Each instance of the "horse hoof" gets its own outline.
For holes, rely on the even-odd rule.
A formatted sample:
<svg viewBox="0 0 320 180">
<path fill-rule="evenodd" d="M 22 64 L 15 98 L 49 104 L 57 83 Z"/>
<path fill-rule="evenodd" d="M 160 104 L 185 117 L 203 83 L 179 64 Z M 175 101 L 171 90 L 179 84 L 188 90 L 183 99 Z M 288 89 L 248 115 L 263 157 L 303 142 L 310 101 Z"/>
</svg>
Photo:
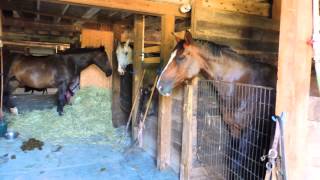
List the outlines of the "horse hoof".
<svg viewBox="0 0 320 180">
<path fill-rule="evenodd" d="M 9 109 L 12 114 L 17 115 L 18 115 L 18 111 L 17 107 L 13 107 L 15 108 L 11 108 Z"/>
<path fill-rule="evenodd" d="M 58 112 L 60 117 L 61 116 L 63 115 L 63 112 Z"/>
</svg>

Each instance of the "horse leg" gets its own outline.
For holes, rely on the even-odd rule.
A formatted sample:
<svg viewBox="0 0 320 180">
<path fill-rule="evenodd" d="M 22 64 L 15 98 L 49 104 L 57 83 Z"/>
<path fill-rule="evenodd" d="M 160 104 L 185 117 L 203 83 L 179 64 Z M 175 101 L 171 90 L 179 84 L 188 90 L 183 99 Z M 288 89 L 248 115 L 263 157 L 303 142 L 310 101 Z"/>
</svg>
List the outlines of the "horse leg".
<svg viewBox="0 0 320 180">
<path fill-rule="evenodd" d="M 66 102 L 65 98 L 65 94 L 67 90 L 67 83 L 64 83 L 64 82 L 60 84 L 58 88 L 58 98 L 57 107 L 57 111 L 61 117 L 62 114 L 63 116 L 63 106 L 64 106 Z"/>
<path fill-rule="evenodd" d="M 6 106 L 9 110 L 12 113 L 17 115 L 18 114 L 18 110 L 15 104 L 10 98 L 11 94 L 19 85 L 19 81 L 13 78 L 9 79 L 7 79 L 5 83 L 4 94 L 3 93 L 4 99 L 3 97 L 4 102 L 4 106 Z"/>
</svg>

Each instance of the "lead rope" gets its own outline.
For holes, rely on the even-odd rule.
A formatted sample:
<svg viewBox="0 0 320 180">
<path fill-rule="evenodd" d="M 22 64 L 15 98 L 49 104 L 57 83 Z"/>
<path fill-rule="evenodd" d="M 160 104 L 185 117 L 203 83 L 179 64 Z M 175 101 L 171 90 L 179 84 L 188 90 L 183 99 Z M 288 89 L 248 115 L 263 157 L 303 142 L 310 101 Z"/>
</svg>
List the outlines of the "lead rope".
<svg viewBox="0 0 320 180">
<path fill-rule="evenodd" d="M 285 153 L 284 144 L 283 129 L 284 113 L 280 113 L 282 114 L 279 116 L 272 116 L 272 120 L 276 123 L 276 127 L 273 142 L 271 147 L 267 155 L 262 156 L 261 159 L 263 161 L 267 158 L 268 158 L 268 162 L 266 164 L 266 174 L 264 180 L 273 180 L 274 176 L 277 180 L 279 176 L 281 180 L 286 180 L 286 171 L 285 160 L 285 156 L 284 151 Z M 280 171 L 277 172 L 275 168 L 279 164 L 275 164 L 279 162 L 280 160 Z M 278 154 L 278 150 L 280 150 L 280 155 Z M 278 147 L 278 146 L 280 142 L 280 147 Z"/>
</svg>

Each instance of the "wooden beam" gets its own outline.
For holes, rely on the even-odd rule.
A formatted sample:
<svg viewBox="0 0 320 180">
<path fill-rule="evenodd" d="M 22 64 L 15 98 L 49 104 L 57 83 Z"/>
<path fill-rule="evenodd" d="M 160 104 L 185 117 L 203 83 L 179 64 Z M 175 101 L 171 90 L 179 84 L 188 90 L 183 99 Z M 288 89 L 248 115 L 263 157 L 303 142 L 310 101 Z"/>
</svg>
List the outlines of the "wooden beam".
<svg viewBox="0 0 320 180">
<path fill-rule="evenodd" d="M 180 169 L 180 180 L 188 180 L 191 178 L 192 160 L 193 137 L 193 125 L 194 119 L 197 117 L 193 117 L 194 104 L 193 91 L 197 84 L 197 78 L 192 79 L 192 83 L 185 86 L 183 112 L 183 122 L 182 137 L 182 141 Z"/>
<path fill-rule="evenodd" d="M 69 4 L 66 4 L 63 9 L 61 13 L 62 16 L 66 13 L 70 6 Z M 59 17 L 58 17 L 56 21 L 56 23 L 60 23 L 61 19 L 63 18 Z"/>
<path fill-rule="evenodd" d="M 181 5 L 167 2 L 162 2 L 143 0 L 137 0 L 133 1 L 123 0 L 110 1 L 104 0 L 89 0 L 91 1 L 85 0 L 45 0 L 53 3 L 74 4 L 74 5 L 89 6 L 103 8 L 119 10 L 127 11 L 136 13 L 152 15 L 169 15 L 182 17 L 186 17 L 189 15 L 187 14 L 182 14 L 179 10 L 180 6 Z"/>
<path fill-rule="evenodd" d="M 150 47 L 145 47 L 144 49 L 144 53 L 160 53 L 160 46 L 148 46 Z"/>
<path fill-rule="evenodd" d="M 218 9 L 225 10 L 233 12 L 240 12 L 240 13 L 256 15 L 263 16 L 269 16 L 270 3 L 268 2 L 262 2 L 243 0 L 210 0 L 212 1 L 204 0 L 197 0 L 199 1 L 203 1 L 202 4 L 207 7 L 211 8 L 215 7 L 214 8 Z"/>
<path fill-rule="evenodd" d="M 171 127 L 172 101 L 171 97 L 160 96 L 159 100 L 158 123 L 158 144 L 157 151 L 158 149 L 157 162 L 157 167 L 161 170 L 167 168 L 170 163 L 171 136 Z M 160 51 L 161 60 L 166 64 L 170 57 L 171 52 L 172 48 L 173 50 L 174 38 L 171 33 L 174 32 L 175 22 L 175 17 L 172 15 L 165 15 L 161 17 L 161 27 L 162 31 L 161 38 L 161 53 Z"/>
<path fill-rule="evenodd" d="M 298 180 L 304 179 L 308 176 L 305 173 L 306 161 L 306 157 L 304 154 L 307 140 L 306 139 L 306 133 L 308 122 L 308 110 L 311 69 L 312 55 L 312 47 L 307 44 L 307 41 L 312 37 L 312 1 L 290 0 L 282 0 L 281 9 L 280 41 L 279 48 L 278 73 L 277 92 L 276 109 L 276 113 L 286 112 L 287 114 L 285 125 L 285 140 L 287 167 L 287 179 Z"/>
<path fill-rule="evenodd" d="M 44 48 L 57 49 L 55 48 L 62 49 L 66 49 L 70 48 L 70 44 L 58 43 L 39 42 L 29 41 L 8 41 L 4 40 L 3 43 L 5 45 L 9 46 L 13 46 L 30 47 L 39 47 Z"/>
<path fill-rule="evenodd" d="M 18 18 L 20 19 L 14 18 L 4 18 L 3 23 L 5 26 L 22 27 L 28 29 L 45 30 L 52 31 L 50 30 L 63 31 L 80 32 L 80 26 L 66 25 L 62 25 L 50 23 L 38 22 L 29 21 L 26 19 Z"/>
<path fill-rule="evenodd" d="M 147 57 L 146 59 L 145 57 L 143 63 L 149 64 L 160 63 L 160 57 Z"/>
<path fill-rule="evenodd" d="M 7 32 L 3 32 L 2 40 L 13 41 L 35 41 L 46 42 L 61 43 L 65 43 L 72 44 L 80 40 L 78 36 L 70 37 L 64 37 L 60 36 L 58 37 L 54 36 L 29 34 L 19 33 Z"/>
<path fill-rule="evenodd" d="M 140 87 L 138 87 L 140 81 L 142 77 L 142 56 L 144 45 L 144 39 L 145 21 L 145 17 L 142 15 L 135 15 L 134 20 L 134 49 L 133 68 L 134 72 L 133 77 L 133 96 L 131 97 L 135 97 L 136 92 L 139 91 Z M 133 138 L 136 139 L 137 137 L 137 120 L 136 122 L 137 116 L 136 118 L 138 107 L 138 102 L 136 106 L 137 107 L 134 107 L 132 119 L 132 127 Z"/>
</svg>

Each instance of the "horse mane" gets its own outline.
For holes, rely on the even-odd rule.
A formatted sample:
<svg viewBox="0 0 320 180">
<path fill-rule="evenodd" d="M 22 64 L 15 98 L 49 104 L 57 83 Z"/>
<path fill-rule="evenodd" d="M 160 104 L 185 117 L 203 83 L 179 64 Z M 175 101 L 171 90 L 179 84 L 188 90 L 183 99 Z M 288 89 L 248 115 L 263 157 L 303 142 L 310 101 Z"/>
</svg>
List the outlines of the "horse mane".
<svg viewBox="0 0 320 180">
<path fill-rule="evenodd" d="M 101 52 L 105 52 L 105 50 L 104 46 L 101 46 L 97 48 L 92 47 L 80 48 L 71 48 L 64 51 L 58 54 L 78 54 L 87 53 L 100 51 Z"/>
<path fill-rule="evenodd" d="M 223 55 L 226 55 L 234 60 L 239 61 L 245 61 L 245 58 L 239 54 L 233 49 L 230 46 L 219 44 L 212 42 L 204 40 L 194 40 L 195 45 L 202 49 L 208 49 L 208 52 L 212 53 L 212 55 L 218 57 L 216 60 L 225 60 L 225 58 L 219 58 Z"/>
</svg>

